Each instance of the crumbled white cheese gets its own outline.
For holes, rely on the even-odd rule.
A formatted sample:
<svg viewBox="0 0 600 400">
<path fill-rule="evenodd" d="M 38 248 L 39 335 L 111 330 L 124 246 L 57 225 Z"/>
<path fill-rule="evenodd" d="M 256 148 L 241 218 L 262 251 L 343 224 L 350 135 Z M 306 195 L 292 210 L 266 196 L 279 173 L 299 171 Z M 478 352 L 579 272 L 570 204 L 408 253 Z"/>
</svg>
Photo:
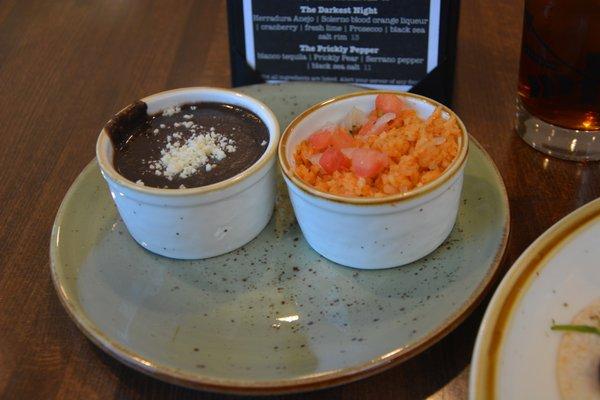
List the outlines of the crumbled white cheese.
<svg viewBox="0 0 600 400">
<path fill-rule="evenodd" d="M 158 134 L 159 133 L 159 129 L 154 129 L 153 132 L 154 134 Z"/>
<path fill-rule="evenodd" d="M 176 114 L 180 112 L 181 111 L 181 107 L 179 106 L 174 106 L 164 109 L 162 115 L 165 116 L 171 116 Z"/>
<path fill-rule="evenodd" d="M 165 127 L 166 129 L 166 125 L 164 124 L 160 124 L 160 128 L 164 129 Z"/>
<path fill-rule="evenodd" d="M 214 151 L 213 155 L 215 159 L 219 161 L 224 159 L 226 156 L 225 152 L 220 148 L 216 148 Z"/>
<path fill-rule="evenodd" d="M 261 143 L 261 146 L 265 146 L 268 142 L 265 140 L 264 139 Z"/>
<path fill-rule="evenodd" d="M 182 183 L 179 187 L 179 189 L 184 189 L 187 187 L 183 184 Z"/>
<path fill-rule="evenodd" d="M 191 121 L 184 121 L 186 122 L 182 122 L 180 125 L 184 126 L 185 128 L 189 129 L 195 124 Z"/>
<path fill-rule="evenodd" d="M 151 161 L 148 166 L 154 170 L 156 175 L 164 175 L 167 179 L 171 180 L 176 177 L 184 179 L 198 172 L 202 166 L 207 172 L 217 166 L 210 161 L 219 161 L 226 158 L 226 151 L 230 153 L 236 151 L 235 141 L 231 144 L 231 140 L 218 133 L 214 132 L 214 127 L 211 132 L 206 132 L 203 134 L 194 134 L 185 140 L 183 140 L 179 132 L 167 136 L 165 146 L 161 151 L 161 156 L 159 160 Z"/>
<path fill-rule="evenodd" d="M 138 179 L 135 183 L 136 185 L 141 186 L 145 186 L 144 182 L 140 179 Z"/>
<path fill-rule="evenodd" d="M 188 120 L 193 118 L 193 115 L 188 114 L 184 114 L 183 117 L 184 119 L 188 119 Z"/>
<path fill-rule="evenodd" d="M 180 125 L 180 123 L 175 122 L 174 125 L 174 127 L 179 127 Z"/>
<path fill-rule="evenodd" d="M 190 105 L 190 109 L 192 110 L 196 110 L 197 108 L 197 107 L 192 105 L 191 107 Z"/>
</svg>

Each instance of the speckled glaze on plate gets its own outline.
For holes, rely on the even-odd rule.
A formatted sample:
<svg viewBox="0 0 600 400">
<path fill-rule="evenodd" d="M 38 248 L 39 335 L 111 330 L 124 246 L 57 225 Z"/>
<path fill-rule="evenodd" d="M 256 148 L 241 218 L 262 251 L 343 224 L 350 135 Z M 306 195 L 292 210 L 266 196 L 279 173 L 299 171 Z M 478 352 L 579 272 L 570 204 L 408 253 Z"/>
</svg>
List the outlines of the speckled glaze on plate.
<svg viewBox="0 0 600 400">
<path fill-rule="evenodd" d="M 508 202 L 503 182 L 489 156 L 473 141 L 466 166 L 464 188 L 457 223 L 448 240 L 429 257 L 400 268 L 376 271 L 359 271 L 334 264 L 316 254 L 303 239 L 292 212 L 284 185 L 280 184 L 275 213 L 269 225 L 256 239 L 235 252 L 201 261 L 179 261 L 156 256 L 139 247 L 128 234 L 115 209 L 95 161 L 87 166 L 69 190 L 58 212 L 51 238 L 52 277 L 62 303 L 81 330 L 96 344 L 126 364 L 152 376 L 181 385 L 213 391 L 240 393 L 275 393 L 303 391 L 340 384 L 371 375 L 415 355 L 439 340 L 468 315 L 490 284 L 504 252 L 508 236 L 509 218 Z M 239 90 L 265 102 L 277 115 L 282 126 L 307 107 L 329 97 L 358 90 L 355 86 L 326 84 L 253 85 Z"/>
</svg>

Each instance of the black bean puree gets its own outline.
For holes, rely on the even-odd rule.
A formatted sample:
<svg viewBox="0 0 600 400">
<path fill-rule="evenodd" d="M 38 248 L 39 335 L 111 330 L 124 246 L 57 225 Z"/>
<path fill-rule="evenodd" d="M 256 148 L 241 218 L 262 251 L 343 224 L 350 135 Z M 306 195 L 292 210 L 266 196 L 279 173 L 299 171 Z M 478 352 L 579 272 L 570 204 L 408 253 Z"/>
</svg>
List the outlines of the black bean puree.
<svg viewBox="0 0 600 400">
<path fill-rule="evenodd" d="M 171 116 L 161 114 L 147 115 L 147 106 L 144 102 L 138 101 L 121 112 L 106 125 L 115 150 L 113 162 L 116 169 L 121 175 L 133 182 L 142 181 L 145 186 L 176 189 L 183 185 L 187 188 L 204 186 L 222 181 L 234 176 L 247 169 L 259 159 L 266 150 L 269 140 L 268 128 L 256 114 L 242 107 L 218 103 L 204 102 L 181 105 L 179 112 Z M 184 142 L 193 135 L 192 130 L 180 124 L 190 121 L 197 125 L 196 133 L 207 133 L 213 127 L 215 132 L 235 141 L 236 152 L 227 153 L 225 158 L 219 161 L 210 160 L 215 167 L 208 171 L 201 167 L 197 172 L 186 178 L 174 177 L 170 180 L 163 176 L 156 175 L 154 170 L 149 168 L 150 163 L 161 159 L 161 151 L 167 145 L 167 137 L 177 132 L 181 134 L 180 142 Z M 184 119 L 183 115 L 191 115 L 192 119 Z M 181 125 L 175 127 L 175 122 Z"/>
</svg>

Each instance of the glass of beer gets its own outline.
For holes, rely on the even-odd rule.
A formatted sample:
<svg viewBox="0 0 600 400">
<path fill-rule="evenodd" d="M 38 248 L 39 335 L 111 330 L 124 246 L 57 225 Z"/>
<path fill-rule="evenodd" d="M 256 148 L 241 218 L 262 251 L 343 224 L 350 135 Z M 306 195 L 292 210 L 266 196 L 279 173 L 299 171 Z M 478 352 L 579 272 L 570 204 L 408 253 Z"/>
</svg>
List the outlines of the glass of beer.
<svg viewBox="0 0 600 400">
<path fill-rule="evenodd" d="M 517 133 L 529 144 L 538 150 L 549 155 L 565 159 L 583 161 L 600 160 L 600 0 L 525 0 L 525 10 L 519 73 L 516 124 Z"/>
</svg>

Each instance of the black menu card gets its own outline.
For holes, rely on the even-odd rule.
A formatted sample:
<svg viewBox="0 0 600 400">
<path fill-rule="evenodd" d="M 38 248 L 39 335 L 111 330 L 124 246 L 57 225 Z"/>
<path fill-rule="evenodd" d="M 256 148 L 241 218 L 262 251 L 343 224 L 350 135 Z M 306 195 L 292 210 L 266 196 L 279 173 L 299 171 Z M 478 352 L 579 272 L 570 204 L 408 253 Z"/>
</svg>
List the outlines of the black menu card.
<svg viewBox="0 0 600 400">
<path fill-rule="evenodd" d="M 459 0 L 382 0 L 360 1 L 228 0 L 228 11 L 232 77 L 233 86 L 262 82 L 303 81 L 351 83 L 366 87 L 410 91 L 432 97 L 446 103 L 451 100 Z"/>
</svg>

